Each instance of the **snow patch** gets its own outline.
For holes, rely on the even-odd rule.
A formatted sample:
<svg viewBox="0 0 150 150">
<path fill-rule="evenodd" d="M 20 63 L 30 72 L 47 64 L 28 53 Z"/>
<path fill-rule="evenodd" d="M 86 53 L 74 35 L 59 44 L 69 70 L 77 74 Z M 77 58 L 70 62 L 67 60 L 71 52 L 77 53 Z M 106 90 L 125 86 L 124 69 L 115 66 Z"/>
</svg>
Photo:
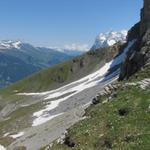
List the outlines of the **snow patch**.
<svg viewBox="0 0 150 150">
<path fill-rule="evenodd" d="M 54 118 L 59 116 L 63 114 L 64 113 L 59 113 L 61 114 L 58 114 L 50 116 L 47 116 L 43 117 L 45 116 L 40 116 L 34 120 L 32 126 L 37 126 L 47 122 L 48 121 L 52 120 Z"/>
<path fill-rule="evenodd" d="M 0 150 L 6 150 L 6 148 L 4 146 L 0 145 Z"/>
<path fill-rule="evenodd" d="M 14 139 L 18 138 L 24 135 L 24 132 L 19 132 L 18 134 L 10 135 L 10 137 L 12 137 Z"/>
<path fill-rule="evenodd" d="M 112 62 L 110 68 L 111 68 L 123 62 L 127 53 L 129 50 L 133 45 L 136 41 L 137 40 L 133 40 L 131 41 L 130 41 L 124 50 L 123 53 L 118 56 L 119 57 L 114 58 L 111 62 Z"/>
<path fill-rule="evenodd" d="M 3 137 L 6 137 L 11 133 L 7 132 L 9 133 L 5 133 Z"/>
<path fill-rule="evenodd" d="M 0 44 L 0 49 L 4 49 L 2 50 L 6 49 L 10 49 L 13 48 L 20 49 L 20 47 L 21 41 L 13 41 L 9 40 L 7 41 L 1 41 Z"/>
<path fill-rule="evenodd" d="M 19 41 L 17 41 L 11 44 L 15 47 L 13 48 L 20 49 L 20 46 L 21 42 Z"/>
</svg>

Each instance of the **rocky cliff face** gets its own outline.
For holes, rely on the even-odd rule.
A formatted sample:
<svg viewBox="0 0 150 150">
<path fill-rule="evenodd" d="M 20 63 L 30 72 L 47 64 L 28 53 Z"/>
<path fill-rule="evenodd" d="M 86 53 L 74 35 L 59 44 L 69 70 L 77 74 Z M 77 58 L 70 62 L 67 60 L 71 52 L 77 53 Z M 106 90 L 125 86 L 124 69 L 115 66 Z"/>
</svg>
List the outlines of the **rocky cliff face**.
<svg viewBox="0 0 150 150">
<path fill-rule="evenodd" d="M 141 11 L 141 20 L 140 27 L 141 25 L 140 30 L 142 36 L 145 32 L 146 32 L 149 27 L 150 29 L 150 0 L 144 0 L 144 6 L 142 10 Z"/>
<path fill-rule="evenodd" d="M 135 44 L 133 45 L 129 51 L 123 64 L 122 65 L 119 80 L 124 80 L 122 79 L 128 78 L 137 71 L 145 64 L 150 62 L 150 0 L 144 0 L 144 6 L 142 10 L 141 11 L 141 18 L 140 22 L 133 26 L 129 32 L 128 35 L 128 42 L 134 40 L 136 40 Z"/>
</svg>

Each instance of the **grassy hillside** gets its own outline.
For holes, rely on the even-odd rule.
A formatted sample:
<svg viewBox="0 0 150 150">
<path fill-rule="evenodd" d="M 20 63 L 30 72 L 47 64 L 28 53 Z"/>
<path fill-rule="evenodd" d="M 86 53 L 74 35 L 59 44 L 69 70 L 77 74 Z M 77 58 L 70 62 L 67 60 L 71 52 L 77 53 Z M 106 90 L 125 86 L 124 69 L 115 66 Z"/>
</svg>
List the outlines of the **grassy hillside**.
<svg viewBox="0 0 150 150">
<path fill-rule="evenodd" d="M 75 144 L 75 148 L 71 148 L 64 144 L 56 144 L 50 149 L 55 150 L 68 150 L 72 149 L 77 150 L 104 150 L 108 149 L 121 150 L 149 150 L 150 148 L 150 91 L 150 87 L 144 90 L 136 86 L 130 86 L 126 88 L 121 88 L 117 90 L 116 96 L 110 101 L 106 103 L 101 103 L 97 105 L 94 105 L 87 109 L 85 116 L 88 118 L 81 121 L 69 129 L 68 137 Z M 138 72 L 133 76 L 131 77 L 129 82 L 139 81 L 145 78 L 150 78 L 150 65 L 146 65 L 142 70 Z M 105 102 L 108 98 L 103 98 L 102 101 Z M 46 148 L 42 148 L 39 150 L 43 150 Z"/>
</svg>

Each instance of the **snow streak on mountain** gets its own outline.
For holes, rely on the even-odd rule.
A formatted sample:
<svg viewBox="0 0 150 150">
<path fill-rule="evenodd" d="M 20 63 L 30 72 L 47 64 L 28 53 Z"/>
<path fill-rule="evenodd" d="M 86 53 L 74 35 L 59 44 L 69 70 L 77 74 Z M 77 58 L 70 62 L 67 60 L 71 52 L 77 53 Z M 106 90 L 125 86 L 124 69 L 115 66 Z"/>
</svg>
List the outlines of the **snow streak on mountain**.
<svg viewBox="0 0 150 150">
<path fill-rule="evenodd" d="M 130 42 L 129 43 L 125 49 L 124 49 L 123 53 L 118 56 L 111 61 L 105 64 L 105 65 L 95 72 L 67 85 L 66 85 L 55 90 L 43 92 L 41 93 L 20 93 L 17 95 L 35 96 L 44 96 L 44 100 L 49 100 L 55 98 L 58 100 L 51 101 L 50 104 L 46 105 L 47 106 L 43 109 L 39 111 L 34 113 L 33 115 L 36 119 L 33 122 L 33 126 L 36 126 L 44 123 L 64 113 L 62 111 L 60 114 L 56 114 L 52 116 L 51 116 L 49 112 L 59 106 L 60 103 L 67 100 L 71 97 L 89 88 L 91 88 L 97 85 L 103 81 L 107 78 L 111 78 L 114 74 L 117 74 L 118 70 L 110 75 L 109 76 L 111 77 L 106 76 L 110 69 L 122 63 L 126 55 L 126 54 L 130 48 L 131 47 L 132 47 L 136 40 L 134 40 Z M 64 96 L 63 98 L 59 98 L 63 96 Z M 65 97 L 64 95 L 68 94 Z"/>
<path fill-rule="evenodd" d="M 1 41 L 0 44 L 0 50 L 9 49 L 13 48 L 20 49 L 21 41 L 15 41 L 7 40 L 9 41 L 5 40 L 3 41 Z"/>
</svg>

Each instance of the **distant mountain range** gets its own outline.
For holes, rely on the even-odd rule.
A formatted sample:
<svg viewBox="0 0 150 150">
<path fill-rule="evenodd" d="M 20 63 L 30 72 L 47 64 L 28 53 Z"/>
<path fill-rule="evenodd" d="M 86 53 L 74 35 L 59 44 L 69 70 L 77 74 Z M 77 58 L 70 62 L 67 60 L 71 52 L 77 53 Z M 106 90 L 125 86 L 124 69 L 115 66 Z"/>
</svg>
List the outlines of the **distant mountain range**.
<svg viewBox="0 0 150 150">
<path fill-rule="evenodd" d="M 36 47 L 30 44 L 21 42 L 22 41 L 16 41 L 6 40 L 0 42 L 0 88 L 8 85 L 24 78 L 44 68 L 50 67 L 53 65 L 60 63 L 73 57 L 78 56 L 86 52 L 84 51 L 78 50 L 64 49 L 54 48 Z M 102 33 L 98 35 L 96 39 L 94 44 L 91 49 L 94 50 L 99 48 L 103 48 L 114 45 L 116 42 L 120 41 L 124 42 L 126 40 L 127 30 L 123 30 L 119 32 L 112 32 Z"/>
<path fill-rule="evenodd" d="M 91 49 L 94 50 L 99 48 L 103 48 L 114 45 L 116 43 L 120 41 L 122 42 L 126 42 L 127 32 L 127 30 L 123 30 L 116 32 L 117 31 L 112 31 L 104 33 L 100 33 L 96 38 L 95 42 L 92 47 Z"/>
<path fill-rule="evenodd" d="M 59 51 L 55 49 L 53 49 L 42 47 L 35 47 L 32 45 L 27 43 L 23 43 L 20 41 L 1 41 L 0 44 L 0 87 L 4 87 L 25 77 L 44 68 L 52 66 L 52 65 L 60 63 L 73 57 L 81 54 L 82 52 L 75 53 L 74 51 L 69 50 Z"/>
</svg>

